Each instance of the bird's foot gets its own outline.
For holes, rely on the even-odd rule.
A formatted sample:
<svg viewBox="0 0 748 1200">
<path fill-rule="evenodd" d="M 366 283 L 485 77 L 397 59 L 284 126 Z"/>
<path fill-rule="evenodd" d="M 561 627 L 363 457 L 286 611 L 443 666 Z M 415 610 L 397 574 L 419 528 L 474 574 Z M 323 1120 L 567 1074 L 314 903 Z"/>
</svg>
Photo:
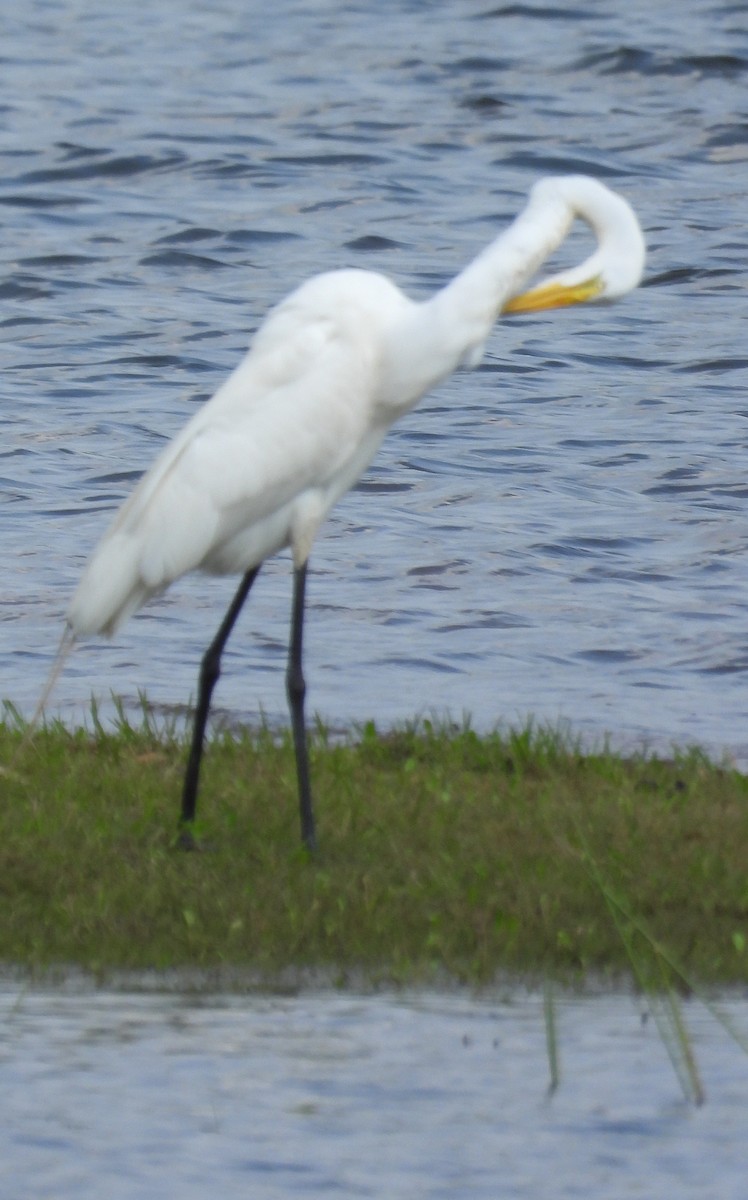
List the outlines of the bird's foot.
<svg viewBox="0 0 748 1200">
<path fill-rule="evenodd" d="M 174 844 L 174 848 L 185 851 L 197 851 L 203 848 L 196 838 L 193 827 L 189 824 L 182 824 L 179 829 Z"/>
</svg>

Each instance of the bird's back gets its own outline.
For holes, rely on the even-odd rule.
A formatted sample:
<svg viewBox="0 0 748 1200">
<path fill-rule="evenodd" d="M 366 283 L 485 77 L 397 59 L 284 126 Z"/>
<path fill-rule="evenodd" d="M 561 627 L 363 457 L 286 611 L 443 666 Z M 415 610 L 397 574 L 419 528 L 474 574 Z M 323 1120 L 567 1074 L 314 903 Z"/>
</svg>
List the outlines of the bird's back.
<svg viewBox="0 0 748 1200">
<path fill-rule="evenodd" d="M 67 617 L 75 633 L 112 632 L 134 611 L 181 575 L 195 568 L 217 572 L 244 571 L 289 543 L 298 557 L 305 558 L 318 527 L 334 502 L 352 484 L 373 455 L 387 427 L 376 407 L 383 338 L 394 307 L 406 301 L 388 280 L 365 272 L 345 271 L 317 277 L 301 287 L 273 311 L 256 336 L 252 349 L 222 386 L 166 448 L 119 511 L 86 568 Z"/>
</svg>

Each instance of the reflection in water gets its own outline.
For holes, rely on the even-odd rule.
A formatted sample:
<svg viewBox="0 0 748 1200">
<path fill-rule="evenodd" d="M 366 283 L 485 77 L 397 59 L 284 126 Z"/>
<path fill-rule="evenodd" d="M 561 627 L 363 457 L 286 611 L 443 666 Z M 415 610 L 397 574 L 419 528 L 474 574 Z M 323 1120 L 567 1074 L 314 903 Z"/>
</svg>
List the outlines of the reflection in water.
<svg viewBox="0 0 748 1200">
<path fill-rule="evenodd" d="M 9 1109 L 0 1133 L 4 1194 L 18 1199 L 44 1196 L 150 1198 L 330 1196 L 482 1198 L 586 1195 L 671 1197 L 674 1185 L 680 1197 L 702 1200 L 743 1194 L 745 1161 L 743 1119 L 748 1093 L 747 1062 L 705 1013 L 688 1008 L 687 1017 L 710 1098 L 701 1110 L 686 1107 L 653 1023 L 643 1023 L 638 1002 L 623 996 L 568 997 L 558 1004 L 562 1085 L 549 1101 L 541 997 L 524 991 L 480 1001 L 462 994 L 351 995 L 323 992 L 288 997 L 192 995 L 31 990 L 17 994 L 7 987 L 1 997 L 0 1078 Z"/>
</svg>

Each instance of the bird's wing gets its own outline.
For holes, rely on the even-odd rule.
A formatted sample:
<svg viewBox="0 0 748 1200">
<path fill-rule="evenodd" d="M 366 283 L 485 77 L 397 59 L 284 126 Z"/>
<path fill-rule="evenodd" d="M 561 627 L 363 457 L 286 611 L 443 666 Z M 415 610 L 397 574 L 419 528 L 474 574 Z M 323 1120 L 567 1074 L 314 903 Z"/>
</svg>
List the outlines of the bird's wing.
<svg viewBox="0 0 748 1200">
<path fill-rule="evenodd" d="M 371 419 L 372 369 L 365 348 L 341 337 L 333 323 L 311 323 L 278 353 L 250 354 L 148 472 L 120 513 L 107 537 L 124 536 L 138 544 L 138 572 L 149 591 L 160 590 L 186 571 L 203 565 L 214 549 L 240 530 L 263 522 L 290 507 L 310 489 L 326 490 L 351 459 L 366 436 Z"/>
</svg>

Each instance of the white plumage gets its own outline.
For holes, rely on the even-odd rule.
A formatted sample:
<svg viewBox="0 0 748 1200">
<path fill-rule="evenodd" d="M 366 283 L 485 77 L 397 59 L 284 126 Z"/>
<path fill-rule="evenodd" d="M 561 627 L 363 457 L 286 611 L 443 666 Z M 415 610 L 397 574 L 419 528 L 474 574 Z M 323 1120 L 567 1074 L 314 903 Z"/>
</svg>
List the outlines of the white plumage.
<svg viewBox="0 0 748 1200">
<path fill-rule="evenodd" d="M 380 274 L 348 269 L 317 276 L 297 289 L 268 315 L 245 359 L 158 458 L 120 510 L 87 565 L 68 612 L 68 642 L 81 635 L 112 632 L 148 600 L 190 570 L 248 574 L 219 635 L 204 661 L 193 744 L 194 774 L 186 783 L 182 819 L 187 826 L 194 815 L 198 769 L 207 712 L 223 646 L 260 563 L 286 545 L 292 548 L 296 581 L 289 687 L 296 744 L 305 842 L 315 844 L 303 730 L 301 652 L 305 567 L 314 539 L 330 508 L 362 474 L 391 424 L 437 383 L 461 365 L 475 366 L 496 319 L 502 311 L 521 312 L 597 299 L 615 299 L 638 284 L 644 265 L 644 241 L 635 215 L 623 199 L 593 179 L 575 176 L 539 181 L 524 210 L 506 230 L 447 286 L 425 301 L 414 302 Z M 565 237 L 576 216 L 589 223 L 597 239 L 596 251 L 577 268 L 560 273 L 520 296 L 517 292 Z"/>
<path fill-rule="evenodd" d="M 68 621 L 75 634 L 112 633 L 138 608 L 184 573 L 197 568 L 217 573 L 246 571 L 286 545 L 292 546 L 296 567 L 306 560 L 316 533 L 330 508 L 367 467 L 391 423 L 462 362 L 475 365 L 500 309 L 564 237 L 575 214 L 591 222 L 602 242 L 598 252 L 580 268 L 563 274 L 567 284 L 589 280 L 605 269 L 608 298 L 638 282 L 644 254 L 631 255 L 630 237 L 639 227 L 626 203 L 594 180 L 573 177 L 539 182 L 523 215 L 454 281 L 429 301 L 414 303 L 382 275 L 352 269 L 313 277 L 273 310 L 257 334 L 249 354 L 155 462 L 121 510 L 89 562 L 69 610 Z M 609 249 L 623 235 L 622 252 L 613 263 Z"/>
</svg>

